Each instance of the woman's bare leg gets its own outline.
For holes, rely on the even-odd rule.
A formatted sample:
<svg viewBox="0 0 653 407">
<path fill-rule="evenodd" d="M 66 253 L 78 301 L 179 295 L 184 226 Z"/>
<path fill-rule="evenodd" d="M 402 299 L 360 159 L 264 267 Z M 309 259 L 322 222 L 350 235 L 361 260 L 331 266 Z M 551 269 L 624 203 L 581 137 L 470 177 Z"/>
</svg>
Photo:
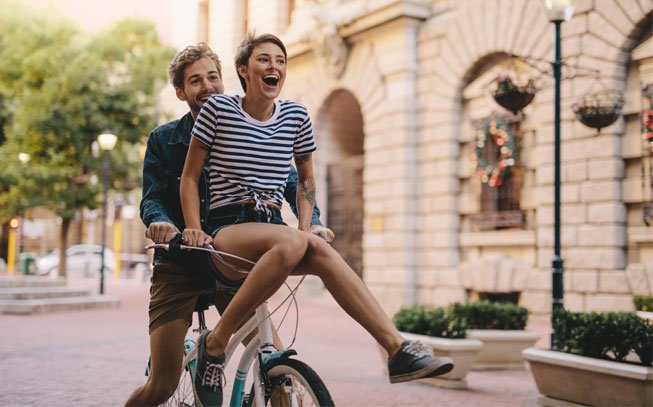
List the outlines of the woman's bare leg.
<svg viewBox="0 0 653 407">
<path fill-rule="evenodd" d="M 309 245 L 305 256 L 292 274 L 297 275 L 311 274 L 320 277 L 327 289 L 341 307 L 345 311 L 371 334 L 381 346 L 385 348 L 389 355 L 393 355 L 399 349 L 403 339 L 389 317 L 383 310 L 378 302 L 360 278 L 343 259 L 340 254 L 322 239 L 311 235 L 309 239 Z"/>
<path fill-rule="evenodd" d="M 307 251 L 309 234 L 285 226 L 259 223 L 245 223 L 227 227 L 221 230 L 214 240 L 214 246 L 219 250 L 242 257 L 256 262 L 243 284 L 227 307 L 215 328 L 207 337 L 207 352 L 211 355 L 219 355 L 223 354 L 229 339 L 243 320 L 253 312 L 255 308 L 266 300 L 283 284 L 289 274 L 303 258 Z M 221 271 L 225 269 L 223 265 L 215 263 Z"/>
</svg>

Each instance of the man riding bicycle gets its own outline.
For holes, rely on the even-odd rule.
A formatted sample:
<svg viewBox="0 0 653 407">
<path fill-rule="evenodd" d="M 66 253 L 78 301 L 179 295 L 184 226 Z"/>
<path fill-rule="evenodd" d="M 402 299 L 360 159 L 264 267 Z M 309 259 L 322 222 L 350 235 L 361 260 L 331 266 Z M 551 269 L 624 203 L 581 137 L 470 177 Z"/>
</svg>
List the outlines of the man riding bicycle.
<svg viewBox="0 0 653 407">
<path fill-rule="evenodd" d="M 242 282 L 226 280 L 203 254 L 194 251 L 172 254 L 156 250 L 150 291 L 149 322 L 151 360 L 151 371 L 147 382 L 133 392 L 125 405 L 132 406 L 157 405 L 167 400 L 177 387 L 182 360 L 183 341 L 191 322 L 197 299 L 201 296 L 210 295 L 220 314 L 224 311 Z M 194 121 L 207 97 L 223 92 L 220 61 L 208 46 L 202 43 L 193 46 L 188 46 L 174 57 L 169 66 L 168 73 L 179 100 L 186 102 L 190 111 L 180 118 L 158 127 L 149 135 L 143 168 L 143 194 L 140 207 L 142 220 L 147 228 L 145 235 L 156 243 L 167 243 L 184 228 L 179 192 L 179 178 L 182 172 Z M 334 236 L 331 230 L 322 226 L 319 219 L 320 211 L 316 206 L 311 219 L 311 232 L 331 241 Z M 287 182 L 285 197 L 295 211 L 296 172 L 292 171 Z M 203 195 L 202 210 L 205 214 L 208 206 L 208 185 L 202 176 L 200 188 Z"/>
</svg>

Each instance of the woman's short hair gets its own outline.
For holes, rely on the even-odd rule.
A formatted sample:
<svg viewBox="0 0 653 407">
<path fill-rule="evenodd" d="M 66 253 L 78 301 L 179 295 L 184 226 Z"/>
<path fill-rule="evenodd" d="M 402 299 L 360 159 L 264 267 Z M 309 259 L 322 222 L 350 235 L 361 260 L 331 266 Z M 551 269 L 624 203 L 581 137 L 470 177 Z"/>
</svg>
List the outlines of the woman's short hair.
<svg viewBox="0 0 653 407">
<path fill-rule="evenodd" d="M 285 58 L 287 58 L 287 54 L 285 46 L 279 38 L 272 34 L 265 34 L 257 35 L 254 31 L 249 31 L 243 40 L 238 46 L 235 58 L 235 65 L 237 72 L 239 66 L 247 66 L 249 59 L 251 56 L 255 47 L 264 43 L 271 43 L 277 45 L 282 51 Z M 246 83 L 244 78 L 238 73 L 238 77 L 244 92 L 246 89 Z"/>
</svg>

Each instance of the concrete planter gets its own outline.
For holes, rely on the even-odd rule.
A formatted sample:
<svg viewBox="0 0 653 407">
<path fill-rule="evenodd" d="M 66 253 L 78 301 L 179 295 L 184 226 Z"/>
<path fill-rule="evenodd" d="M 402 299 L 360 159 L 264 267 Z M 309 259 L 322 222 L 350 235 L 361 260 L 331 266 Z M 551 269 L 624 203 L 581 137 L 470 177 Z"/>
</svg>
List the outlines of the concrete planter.
<svg viewBox="0 0 653 407">
<path fill-rule="evenodd" d="M 518 330 L 501 330 L 479 329 L 471 329 L 467 331 L 468 338 L 480 340 L 483 344 L 482 348 L 476 356 L 473 362 L 472 370 L 496 370 L 523 369 L 524 365 L 522 355 L 522 351 L 527 348 L 531 347 L 540 339 L 540 335 L 532 331 Z"/>
<path fill-rule="evenodd" d="M 636 311 L 636 314 L 641 318 L 645 319 L 649 321 L 653 321 L 653 312 L 647 311 Z"/>
<path fill-rule="evenodd" d="M 404 332 L 400 332 L 403 337 L 408 340 L 417 340 L 432 348 L 435 356 L 447 356 L 453 359 L 454 363 L 454 369 L 450 372 L 444 375 L 432 378 L 418 380 L 421 382 L 440 387 L 462 389 L 467 389 L 467 383 L 465 377 L 470 370 L 475 357 L 483 345 L 481 341 L 467 338 L 463 339 L 451 339 L 434 337 Z M 387 361 L 387 355 L 384 350 L 380 348 L 385 361 Z"/>
<path fill-rule="evenodd" d="M 653 406 L 653 367 L 647 367 L 598 359 L 561 352 L 535 348 L 528 348 L 522 352 L 524 359 L 528 361 L 535 381 L 541 396 L 538 401 L 539 405 L 556 407 L 573 405 L 608 406 Z"/>
</svg>

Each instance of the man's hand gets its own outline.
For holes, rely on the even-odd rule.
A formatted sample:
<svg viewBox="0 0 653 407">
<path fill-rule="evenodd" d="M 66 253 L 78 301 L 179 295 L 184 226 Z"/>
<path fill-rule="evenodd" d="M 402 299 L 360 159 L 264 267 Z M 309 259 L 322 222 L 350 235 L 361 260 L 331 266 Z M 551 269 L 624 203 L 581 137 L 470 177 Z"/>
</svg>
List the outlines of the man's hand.
<svg viewBox="0 0 653 407">
<path fill-rule="evenodd" d="M 176 226 L 170 223 L 166 222 L 152 222 L 148 228 L 145 233 L 145 236 L 150 239 L 155 243 L 168 243 L 174 236 L 176 234 L 181 233 Z"/>
<path fill-rule="evenodd" d="M 330 243 L 334 239 L 335 235 L 333 231 L 330 229 L 321 225 L 320 225 L 315 224 L 311 225 L 311 233 L 320 237 Z"/>
</svg>

